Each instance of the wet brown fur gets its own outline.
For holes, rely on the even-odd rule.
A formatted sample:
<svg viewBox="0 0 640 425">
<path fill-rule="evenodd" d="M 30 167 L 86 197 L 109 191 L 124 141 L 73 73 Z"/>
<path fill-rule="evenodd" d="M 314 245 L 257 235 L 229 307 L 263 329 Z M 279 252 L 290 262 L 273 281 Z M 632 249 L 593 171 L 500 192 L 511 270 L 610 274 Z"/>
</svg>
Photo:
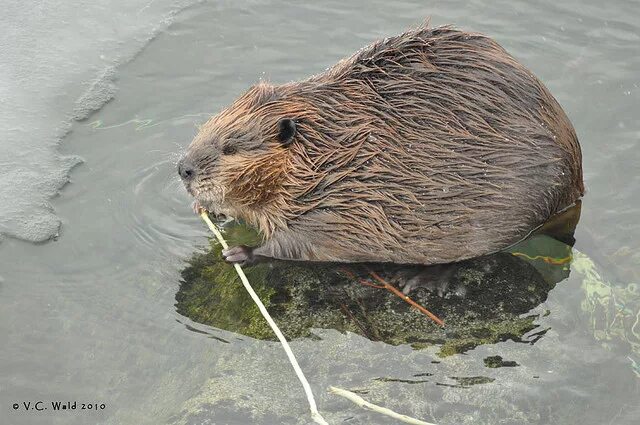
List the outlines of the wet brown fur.
<svg viewBox="0 0 640 425">
<path fill-rule="evenodd" d="M 430 264 L 452 262 L 497 251 L 519 241 L 553 215 L 576 202 L 583 194 L 580 146 L 570 121 L 542 83 L 490 38 L 445 27 L 431 28 L 421 27 L 370 45 L 323 73 L 302 81 L 282 85 L 258 84 L 203 126 L 187 152 L 201 171 L 190 192 L 208 209 L 243 219 L 260 229 L 266 242 L 255 253 L 276 258 L 345 262 L 366 261 Z M 277 141 L 279 119 L 292 118 L 298 127 L 293 144 L 284 147 Z M 234 146 L 235 154 L 222 154 L 225 145 Z"/>
</svg>

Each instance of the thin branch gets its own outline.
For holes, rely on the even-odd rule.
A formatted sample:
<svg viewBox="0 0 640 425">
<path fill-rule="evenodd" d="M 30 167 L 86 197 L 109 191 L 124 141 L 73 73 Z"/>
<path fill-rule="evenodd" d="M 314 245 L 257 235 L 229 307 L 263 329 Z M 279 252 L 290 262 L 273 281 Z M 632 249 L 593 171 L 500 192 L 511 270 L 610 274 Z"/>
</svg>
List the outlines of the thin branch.
<svg viewBox="0 0 640 425">
<path fill-rule="evenodd" d="M 316 403 L 310 386 L 295 357 L 286 339 L 270 315 L 262 302 L 251 286 L 247 278 L 242 269 L 237 263 L 233 265 L 243 285 L 255 303 L 282 345 L 285 352 L 295 372 L 303 387 L 307 397 L 313 420 L 317 423 L 323 425 L 328 425 L 317 409 Z M 210 229 L 214 234 L 224 249 L 228 249 L 228 246 L 224 238 L 216 226 L 211 222 L 206 211 L 202 211 L 200 215 Z"/>
<path fill-rule="evenodd" d="M 414 425 L 435 425 L 435 424 L 416 419 L 403 414 L 400 414 L 389 409 L 368 402 L 358 395 L 345 389 L 329 386 L 329 392 L 345 398 L 351 401 L 360 407 L 385 415 L 398 420 L 402 422 Z"/>
<path fill-rule="evenodd" d="M 412 306 L 416 308 L 421 312 L 426 315 L 436 323 L 444 328 L 444 322 L 434 314 L 413 300 L 408 296 L 403 293 L 394 286 L 390 284 L 380 277 L 379 275 L 372 271 L 368 273 L 375 279 L 382 284 L 385 288 L 399 297 Z"/>
</svg>

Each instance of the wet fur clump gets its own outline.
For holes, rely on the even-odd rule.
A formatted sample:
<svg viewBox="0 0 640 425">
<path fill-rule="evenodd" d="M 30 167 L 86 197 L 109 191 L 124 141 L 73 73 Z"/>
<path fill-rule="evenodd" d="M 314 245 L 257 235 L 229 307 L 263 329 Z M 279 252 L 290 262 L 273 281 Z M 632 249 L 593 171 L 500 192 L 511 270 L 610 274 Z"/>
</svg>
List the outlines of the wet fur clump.
<svg viewBox="0 0 640 425">
<path fill-rule="evenodd" d="M 541 82 L 489 37 L 445 27 L 431 28 L 421 27 L 375 43 L 325 71 L 306 80 L 280 85 L 258 84 L 204 125 L 190 147 L 186 157 L 197 167 L 197 177 L 186 186 L 200 204 L 211 211 L 240 218 L 260 229 L 266 243 L 250 252 L 256 256 L 301 260 L 355 262 L 363 261 L 426 264 L 448 263 L 495 252 L 519 241 L 558 212 L 574 204 L 583 194 L 580 146 L 573 128 L 560 106 Z"/>
</svg>

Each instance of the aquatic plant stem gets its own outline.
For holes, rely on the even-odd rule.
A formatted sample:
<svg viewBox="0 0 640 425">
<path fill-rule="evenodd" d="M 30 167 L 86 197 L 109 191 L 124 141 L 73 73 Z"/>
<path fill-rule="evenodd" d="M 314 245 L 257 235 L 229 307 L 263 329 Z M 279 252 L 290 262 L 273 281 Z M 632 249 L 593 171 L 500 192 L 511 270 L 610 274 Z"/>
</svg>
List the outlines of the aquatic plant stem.
<svg viewBox="0 0 640 425">
<path fill-rule="evenodd" d="M 295 357 L 286 339 L 268 312 L 266 308 L 258 296 L 253 289 L 241 267 L 237 264 L 233 265 L 243 285 L 267 322 L 282 345 L 285 352 L 294 370 L 304 389 L 309 405 L 312 417 L 315 422 L 322 425 L 328 425 L 319 412 L 310 386 Z M 228 245 L 220 231 L 209 218 L 207 212 L 203 210 L 199 213 L 201 217 L 216 237 L 224 249 L 228 249 Z"/>
<path fill-rule="evenodd" d="M 569 263 L 572 261 L 573 256 L 571 255 L 561 258 L 554 258 L 554 257 L 538 255 L 534 257 L 528 255 L 524 253 L 518 252 L 512 252 L 511 255 L 522 257 L 532 261 L 541 260 L 549 264 L 556 265 L 561 265 Z"/>
<path fill-rule="evenodd" d="M 393 411 L 387 408 L 382 407 L 369 402 L 368 402 L 358 395 L 345 389 L 329 386 L 330 393 L 338 395 L 351 401 L 362 408 L 376 412 L 393 418 L 406 423 L 416 425 L 435 425 L 435 424 L 416 419 Z"/>
</svg>

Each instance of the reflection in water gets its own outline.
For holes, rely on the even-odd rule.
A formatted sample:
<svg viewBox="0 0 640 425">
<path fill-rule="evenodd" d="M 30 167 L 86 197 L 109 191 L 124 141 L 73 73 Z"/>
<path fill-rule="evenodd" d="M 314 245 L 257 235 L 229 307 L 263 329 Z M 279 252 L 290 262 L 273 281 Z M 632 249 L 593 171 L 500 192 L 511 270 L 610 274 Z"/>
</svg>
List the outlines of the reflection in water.
<svg viewBox="0 0 640 425">
<path fill-rule="evenodd" d="M 559 282 L 568 276 L 571 251 L 572 234 L 579 215 L 579 205 L 548 224 L 535 235 L 507 251 L 446 266 L 407 266 L 387 264 L 364 264 L 348 265 L 277 262 L 255 266 L 246 270 L 249 279 L 288 339 L 313 336 L 313 328 L 329 328 L 357 333 L 370 339 L 395 345 L 408 344 L 416 348 L 439 344 L 441 357 L 461 353 L 480 345 L 509 340 L 533 344 L 545 334 L 546 328 L 529 334 L 535 327 L 536 314 L 526 314 L 546 300 L 549 291 Z M 210 251 L 192 256 L 182 274 L 182 284 L 176 296 L 178 312 L 198 322 L 260 339 L 274 339 L 271 331 L 248 296 L 239 285 L 234 269 L 221 260 L 219 245 L 212 241 Z M 384 290 L 360 284 L 358 278 L 368 278 L 371 270 L 398 287 L 412 286 L 411 298 L 447 322 L 444 330 L 399 298 Z M 238 225 L 227 229 L 227 239 L 234 244 L 257 243 L 256 236 L 245 227 Z"/>
</svg>

